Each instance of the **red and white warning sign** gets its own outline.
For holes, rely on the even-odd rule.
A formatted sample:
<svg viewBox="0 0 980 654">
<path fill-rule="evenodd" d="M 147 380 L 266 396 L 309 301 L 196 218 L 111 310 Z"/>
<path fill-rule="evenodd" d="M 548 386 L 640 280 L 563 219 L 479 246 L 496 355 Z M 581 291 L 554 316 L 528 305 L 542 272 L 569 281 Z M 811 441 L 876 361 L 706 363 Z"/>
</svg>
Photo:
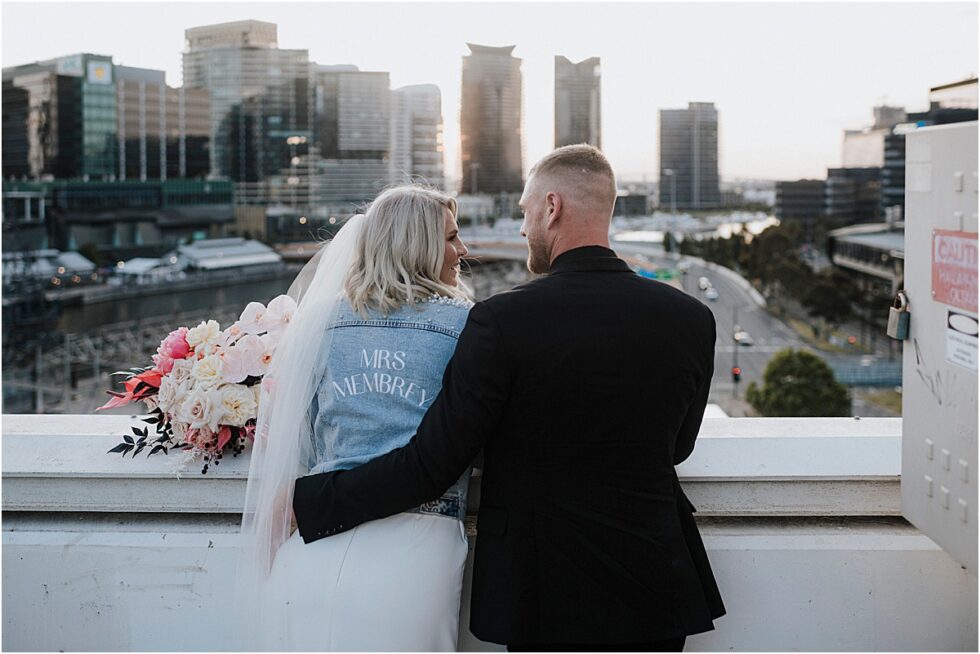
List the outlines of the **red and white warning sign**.
<svg viewBox="0 0 980 654">
<path fill-rule="evenodd" d="M 959 231 L 933 230 L 932 262 L 932 294 L 935 301 L 976 313 L 978 308 L 978 248 L 977 233 Z"/>
</svg>

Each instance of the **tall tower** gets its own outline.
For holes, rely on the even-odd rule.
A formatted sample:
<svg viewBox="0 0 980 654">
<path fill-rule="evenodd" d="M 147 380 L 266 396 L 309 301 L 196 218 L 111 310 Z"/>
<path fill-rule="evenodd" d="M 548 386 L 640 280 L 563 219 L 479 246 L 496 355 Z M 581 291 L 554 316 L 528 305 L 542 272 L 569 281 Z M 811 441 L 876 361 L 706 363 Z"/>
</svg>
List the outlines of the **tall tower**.
<svg viewBox="0 0 980 654">
<path fill-rule="evenodd" d="M 600 57 L 593 57 L 574 64 L 563 56 L 555 56 L 555 148 L 573 144 L 586 143 L 601 149 L 601 88 Z"/>
<path fill-rule="evenodd" d="M 443 159 L 443 121 L 440 89 L 434 84 L 422 84 L 399 88 L 392 92 L 392 150 L 391 154 L 392 180 L 400 182 L 416 180 L 444 190 L 445 186 Z"/>
<path fill-rule="evenodd" d="M 497 193 L 520 192 L 523 185 L 522 155 L 523 151 L 521 59 L 511 56 L 515 46 L 493 47 L 469 44 L 470 54 L 463 57 L 462 71 L 461 125 L 462 193 Z"/>
<path fill-rule="evenodd" d="M 713 104 L 692 102 L 687 109 L 660 109 L 660 206 L 681 209 L 705 209 L 718 207 L 721 202 L 718 166 L 718 113 Z"/>
<path fill-rule="evenodd" d="M 276 24 L 261 21 L 247 20 L 192 28 L 185 30 L 186 49 L 183 55 L 183 85 L 187 88 L 205 88 L 210 92 L 211 112 L 211 175 L 228 177 L 235 181 L 259 181 L 288 167 L 292 158 L 305 153 L 312 140 L 312 100 L 311 69 L 307 50 L 278 50 Z"/>
<path fill-rule="evenodd" d="M 390 181 L 389 163 L 391 118 L 390 106 L 391 98 L 389 73 L 361 71 L 351 64 L 316 67 L 316 121 L 315 140 L 321 159 L 318 163 L 319 174 L 319 197 L 322 202 L 362 202 L 372 200 Z"/>
</svg>

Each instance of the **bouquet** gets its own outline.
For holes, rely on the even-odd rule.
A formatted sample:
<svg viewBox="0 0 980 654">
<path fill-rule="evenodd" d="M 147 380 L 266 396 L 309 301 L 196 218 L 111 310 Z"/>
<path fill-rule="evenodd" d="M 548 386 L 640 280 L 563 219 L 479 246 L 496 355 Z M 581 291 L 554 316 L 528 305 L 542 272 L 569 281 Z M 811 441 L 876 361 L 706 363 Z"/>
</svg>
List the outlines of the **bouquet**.
<svg viewBox="0 0 980 654">
<path fill-rule="evenodd" d="M 190 450 L 195 458 L 203 458 L 202 474 L 206 474 L 210 465 L 219 463 L 225 450 L 231 450 L 236 457 L 255 436 L 262 380 L 271 363 L 280 337 L 296 311 L 296 301 L 282 294 L 265 306 L 257 302 L 248 303 L 237 322 L 222 331 L 216 320 L 206 320 L 193 328 L 179 327 L 164 338 L 152 359 L 154 366 L 113 373 L 126 376 L 124 392 L 106 391 L 114 397 L 97 410 L 119 407 L 138 400 L 144 403 L 150 415 L 142 421 L 155 426 L 156 436 L 150 441 L 149 428 L 133 428 L 134 436 L 125 435 L 124 441 L 107 452 L 126 454 L 132 450 L 134 457 L 149 446 L 148 456 L 173 449 Z"/>
</svg>

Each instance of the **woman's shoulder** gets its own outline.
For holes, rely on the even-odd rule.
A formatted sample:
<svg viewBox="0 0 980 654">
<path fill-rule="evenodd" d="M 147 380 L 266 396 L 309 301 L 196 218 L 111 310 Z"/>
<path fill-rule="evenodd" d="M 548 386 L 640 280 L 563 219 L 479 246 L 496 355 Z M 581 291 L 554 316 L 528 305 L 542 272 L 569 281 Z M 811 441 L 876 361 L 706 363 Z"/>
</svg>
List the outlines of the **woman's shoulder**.
<svg viewBox="0 0 980 654">
<path fill-rule="evenodd" d="M 455 332 L 460 332 L 465 324 L 468 314 L 474 303 L 469 300 L 461 298 L 453 298 L 441 296 L 433 296 L 413 306 L 407 306 L 403 308 L 402 315 L 409 318 L 413 315 L 422 315 L 426 320 L 438 323 L 453 328 Z"/>
<path fill-rule="evenodd" d="M 354 322 L 366 324 L 373 322 L 397 322 L 414 323 L 418 322 L 433 323 L 446 327 L 457 333 L 461 331 L 474 302 L 461 298 L 452 298 L 440 296 L 434 296 L 410 305 L 405 305 L 386 315 L 381 314 L 378 310 L 369 309 L 366 316 L 356 311 L 346 299 L 342 304 L 337 317 L 338 323 L 349 323 Z"/>
</svg>

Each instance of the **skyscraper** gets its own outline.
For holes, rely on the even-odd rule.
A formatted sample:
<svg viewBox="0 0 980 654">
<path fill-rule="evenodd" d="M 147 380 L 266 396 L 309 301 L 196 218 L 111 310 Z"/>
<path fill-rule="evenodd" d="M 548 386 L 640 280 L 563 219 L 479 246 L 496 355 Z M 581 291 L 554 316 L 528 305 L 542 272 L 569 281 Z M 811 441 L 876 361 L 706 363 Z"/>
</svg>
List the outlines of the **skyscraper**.
<svg viewBox="0 0 980 654">
<path fill-rule="evenodd" d="M 316 67 L 315 112 L 315 143 L 321 158 L 317 163 L 318 169 L 319 199 L 323 202 L 363 202 L 373 199 L 390 181 L 389 165 L 391 124 L 391 97 L 389 73 L 361 71 L 354 65 L 320 66 Z"/>
<path fill-rule="evenodd" d="M 718 166 L 718 113 L 713 104 L 692 102 L 687 109 L 660 110 L 660 206 L 681 209 L 705 209 L 718 207 L 721 201 Z"/>
<path fill-rule="evenodd" d="M 462 71 L 461 120 L 462 193 L 516 193 L 522 191 L 523 181 L 522 75 L 520 59 L 511 55 L 515 46 L 493 47 L 469 44 L 470 54 L 463 57 Z"/>
<path fill-rule="evenodd" d="M 574 64 L 563 56 L 555 56 L 555 147 L 574 144 L 587 143 L 601 149 L 601 90 L 600 57 L 593 57 Z"/>
<path fill-rule="evenodd" d="M 3 167 L 4 175 L 24 175 L 35 178 L 49 175 L 60 179 L 110 179 L 116 174 L 116 101 L 112 59 L 106 55 L 79 54 L 3 69 L 3 92 L 4 136 Z"/>
<path fill-rule="evenodd" d="M 117 96 L 118 160 L 118 179 L 139 179 L 137 180 L 206 177 L 210 171 L 208 144 L 210 136 L 210 96 L 206 89 L 173 88 L 166 85 L 164 71 L 117 66 L 114 70 Z"/>
<path fill-rule="evenodd" d="M 280 174 L 295 156 L 305 154 L 312 139 L 312 108 L 313 102 L 308 51 L 304 49 L 279 49 L 277 45 L 277 28 L 275 24 L 251 20 L 189 28 L 185 31 L 186 49 L 183 55 L 183 85 L 188 88 L 206 88 L 210 93 L 211 109 L 212 175 L 228 177 L 235 181 L 256 182 L 267 176 Z"/>
<path fill-rule="evenodd" d="M 441 189 L 445 188 L 443 157 L 443 121 L 440 89 L 431 83 L 398 88 L 392 92 L 392 150 L 391 154 L 392 180 L 397 182 L 420 181 Z"/>
</svg>

